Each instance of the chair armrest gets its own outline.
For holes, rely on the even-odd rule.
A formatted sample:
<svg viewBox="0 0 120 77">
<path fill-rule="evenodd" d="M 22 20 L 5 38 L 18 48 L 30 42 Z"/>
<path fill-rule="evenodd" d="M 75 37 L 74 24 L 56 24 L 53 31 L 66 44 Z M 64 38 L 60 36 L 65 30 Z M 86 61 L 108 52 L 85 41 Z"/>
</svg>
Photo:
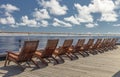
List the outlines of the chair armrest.
<svg viewBox="0 0 120 77">
<path fill-rule="evenodd" d="M 9 54 L 12 54 L 17 56 L 19 55 L 11 51 L 5 51 Z"/>
<path fill-rule="evenodd" d="M 42 49 L 38 49 L 40 50 L 36 50 L 36 52 L 44 52 L 46 50 Z"/>
</svg>

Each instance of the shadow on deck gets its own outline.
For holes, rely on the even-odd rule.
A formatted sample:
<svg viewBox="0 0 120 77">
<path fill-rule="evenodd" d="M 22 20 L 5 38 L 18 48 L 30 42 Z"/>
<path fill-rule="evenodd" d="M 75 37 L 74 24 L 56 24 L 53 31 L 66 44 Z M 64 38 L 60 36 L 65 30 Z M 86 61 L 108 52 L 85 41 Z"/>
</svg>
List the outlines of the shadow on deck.
<svg viewBox="0 0 120 77">
<path fill-rule="evenodd" d="M 113 77 L 120 77 L 120 71 L 119 71 L 112 76 Z"/>
<path fill-rule="evenodd" d="M 39 63 L 40 67 L 40 68 L 35 67 L 32 63 L 31 66 L 32 67 L 26 66 L 25 65 L 25 70 L 24 71 L 20 68 L 22 67 L 18 67 L 20 66 L 13 64 L 15 65 L 9 65 L 5 67 L 4 66 L 0 67 L 0 77 L 1 77 L 2 74 L 2 77 L 11 77 L 16 76 L 24 72 L 29 70 L 32 71 L 40 69 L 47 67 L 47 66 L 41 63 Z"/>
</svg>

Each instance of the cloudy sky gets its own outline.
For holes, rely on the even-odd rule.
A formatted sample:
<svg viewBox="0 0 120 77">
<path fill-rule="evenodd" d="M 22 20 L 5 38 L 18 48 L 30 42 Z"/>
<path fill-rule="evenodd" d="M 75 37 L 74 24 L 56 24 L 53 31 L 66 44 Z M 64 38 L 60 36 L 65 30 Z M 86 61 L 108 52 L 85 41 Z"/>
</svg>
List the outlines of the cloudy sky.
<svg viewBox="0 0 120 77">
<path fill-rule="evenodd" d="M 120 33 L 120 0 L 0 0 L 0 30 L 3 31 L 12 31 L 31 32 L 65 32 L 84 33 Z"/>
</svg>

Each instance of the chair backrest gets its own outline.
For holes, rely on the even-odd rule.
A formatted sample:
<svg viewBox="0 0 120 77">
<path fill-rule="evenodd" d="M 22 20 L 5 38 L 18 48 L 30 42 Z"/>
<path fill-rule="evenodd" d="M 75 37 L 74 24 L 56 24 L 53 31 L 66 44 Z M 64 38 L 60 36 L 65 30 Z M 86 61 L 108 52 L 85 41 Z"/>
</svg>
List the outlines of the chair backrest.
<svg viewBox="0 0 120 77">
<path fill-rule="evenodd" d="M 107 38 L 103 45 L 105 47 L 107 47 L 111 40 L 110 38 Z"/>
<path fill-rule="evenodd" d="M 118 38 L 113 38 L 111 42 L 111 45 L 115 45 L 118 40 Z"/>
<path fill-rule="evenodd" d="M 102 39 L 97 39 L 97 40 L 94 45 L 94 49 L 95 48 L 101 43 Z"/>
<path fill-rule="evenodd" d="M 73 39 L 66 39 L 61 47 L 57 48 L 59 49 L 59 54 L 61 54 L 61 55 L 66 53 L 69 49 L 70 46 L 71 48 L 73 41 Z"/>
<path fill-rule="evenodd" d="M 86 45 L 89 46 L 93 44 L 94 43 L 94 39 L 89 39 Z"/>
<path fill-rule="evenodd" d="M 85 41 L 85 39 L 79 39 L 76 45 L 74 46 L 76 47 L 80 47 L 84 45 Z"/>
<path fill-rule="evenodd" d="M 115 38 L 114 46 L 115 44 L 116 46 L 116 44 L 119 39 L 117 38 Z"/>
<path fill-rule="evenodd" d="M 72 45 L 73 41 L 73 39 L 66 39 L 64 42 L 62 47 L 64 48 L 69 47 Z"/>
<path fill-rule="evenodd" d="M 107 40 L 108 39 L 102 39 L 104 40 L 100 43 L 100 47 L 104 47 Z"/>
<path fill-rule="evenodd" d="M 106 45 L 107 45 L 111 42 L 111 38 L 108 38 L 106 41 Z"/>
<path fill-rule="evenodd" d="M 53 53 L 57 46 L 59 39 L 48 39 L 46 47 L 44 52 L 43 53 L 44 58 L 45 57 L 49 57 L 52 56 Z"/>
<path fill-rule="evenodd" d="M 26 61 L 31 60 L 31 59 L 33 56 L 38 46 L 39 42 L 39 40 L 36 40 L 32 41 L 24 41 L 24 44 L 19 55 L 19 61 Z"/>
</svg>

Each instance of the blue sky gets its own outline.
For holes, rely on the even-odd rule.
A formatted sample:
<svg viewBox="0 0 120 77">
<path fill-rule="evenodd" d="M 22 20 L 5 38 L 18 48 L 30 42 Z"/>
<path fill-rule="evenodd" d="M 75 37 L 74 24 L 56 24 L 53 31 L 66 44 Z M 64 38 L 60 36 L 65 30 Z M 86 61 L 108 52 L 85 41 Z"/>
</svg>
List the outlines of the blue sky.
<svg viewBox="0 0 120 77">
<path fill-rule="evenodd" d="M 3 31 L 10 31 L 29 32 L 64 32 L 83 33 L 120 33 L 120 0 L 0 0 L 0 30 Z"/>
</svg>

